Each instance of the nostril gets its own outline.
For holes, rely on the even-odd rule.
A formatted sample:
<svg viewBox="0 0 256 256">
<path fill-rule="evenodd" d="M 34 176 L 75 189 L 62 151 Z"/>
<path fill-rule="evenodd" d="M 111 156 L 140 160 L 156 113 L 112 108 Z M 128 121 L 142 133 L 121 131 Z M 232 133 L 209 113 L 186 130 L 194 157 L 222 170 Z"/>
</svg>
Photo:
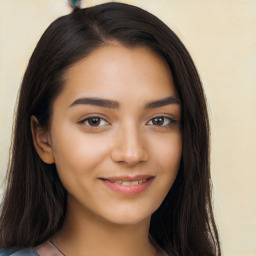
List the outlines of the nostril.
<svg viewBox="0 0 256 256">
<path fill-rule="evenodd" d="M 140 162 L 144 162 L 148 160 L 148 155 L 146 151 L 141 149 L 140 151 L 134 152 L 133 153 L 125 151 L 121 149 L 114 149 L 112 153 L 112 160 L 116 162 L 130 165 L 134 165 L 140 163 Z"/>
</svg>

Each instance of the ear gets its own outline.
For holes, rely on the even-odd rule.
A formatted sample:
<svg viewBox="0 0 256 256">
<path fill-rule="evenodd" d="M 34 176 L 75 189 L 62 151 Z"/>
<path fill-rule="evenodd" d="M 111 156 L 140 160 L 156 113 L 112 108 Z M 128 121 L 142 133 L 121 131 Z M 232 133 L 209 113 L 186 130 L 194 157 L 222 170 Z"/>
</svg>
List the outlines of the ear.
<svg viewBox="0 0 256 256">
<path fill-rule="evenodd" d="M 53 164 L 55 161 L 53 152 L 51 144 L 51 139 L 48 131 L 45 130 L 39 122 L 37 118 L 35 116 L 31 116 L 31 129 L 33 141 L 34 146 L 36 150 L 42 161 L 46 163 L 47 164 Z"/>
</svg>

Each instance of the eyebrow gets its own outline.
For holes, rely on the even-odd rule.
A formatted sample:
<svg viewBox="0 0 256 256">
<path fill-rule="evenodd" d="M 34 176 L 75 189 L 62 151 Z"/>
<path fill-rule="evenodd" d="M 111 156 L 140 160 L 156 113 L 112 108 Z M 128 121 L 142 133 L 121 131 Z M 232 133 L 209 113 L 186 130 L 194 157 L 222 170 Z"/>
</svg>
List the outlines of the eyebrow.
<svg viewBox="0 0 256 256">
<path fill-rule="evenodd" d="M 119 109 L 120 107 L 120 103 L 116 101 L 112 100 L 99 98 L 91 97 L 90 98 L 86 97 L 84 98 L 80 98 L 74 101 L 69 107 L 71 107 L 77 105 L 92 105 L 109 108 L 114 109 Z M 146 103 L 144 107 L 145 109 L 149 109 L 156 108 L 164 106 L 171 104 L 180 104 L 180 100 L 178 98 L 174 97 L 170 96 L 172 97 L 169 97 L 154 101 Z"/>
<path fill-rule="evenodd" d="M 160 107 L 165 106 L 171 104 L 180 104 L 180 100 L 178 98 L 174 97 L 170 96 L 172 97 L 169 97 L 162 99 L 150 102 L 145 105 L 145 109 L 157 108 Z"/>
<path fill-rule="evenodd" d="M 103 107 L 114 109 L 118 109 L 120 106 L 120 104 L 116 101 L 105 99 L 100 98 L 96 98 L 92 97 L 94 98 L 80 98 L 74 101 L 70 106 L 70 107 L 76 105 L 85 104 L 98 106 Z"/>
</svg>

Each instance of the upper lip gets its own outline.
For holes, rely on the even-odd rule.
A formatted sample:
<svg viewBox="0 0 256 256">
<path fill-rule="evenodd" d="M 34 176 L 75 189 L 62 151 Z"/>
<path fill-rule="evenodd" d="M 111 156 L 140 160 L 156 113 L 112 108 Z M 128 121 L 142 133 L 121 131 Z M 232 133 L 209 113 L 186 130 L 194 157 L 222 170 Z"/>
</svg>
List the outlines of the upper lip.
<svg viewBox="0 0 256 256">
<path fill-rule="evenodd" d="M 99 179 L 108 180 L 114 180 L 129 181 L 141 180 L 153 178 L 155 176 L 149 175 L 137 175 L 133 176 L 116 176 L 106 177 L 102 177 Z"/>
</svg>

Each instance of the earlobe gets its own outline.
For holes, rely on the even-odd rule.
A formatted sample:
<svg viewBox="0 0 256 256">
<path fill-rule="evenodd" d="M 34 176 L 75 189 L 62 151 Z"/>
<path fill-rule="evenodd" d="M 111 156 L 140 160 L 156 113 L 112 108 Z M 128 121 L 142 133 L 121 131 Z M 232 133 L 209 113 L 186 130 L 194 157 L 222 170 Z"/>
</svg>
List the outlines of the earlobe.
<svg viewBox="0 0 256 256">
<path fill-rule="evenodd" d="M 31 116 L 31 129 L 33 141 L 34 146 L 36 150 L 42 161 L 46 163 L 47 164 L 52 164 L 55 162 L 53 153 L 51 139 L 48 131 L 45 130 L 39 122 L 37 118 L 35 116 Z"/>
</svg>

